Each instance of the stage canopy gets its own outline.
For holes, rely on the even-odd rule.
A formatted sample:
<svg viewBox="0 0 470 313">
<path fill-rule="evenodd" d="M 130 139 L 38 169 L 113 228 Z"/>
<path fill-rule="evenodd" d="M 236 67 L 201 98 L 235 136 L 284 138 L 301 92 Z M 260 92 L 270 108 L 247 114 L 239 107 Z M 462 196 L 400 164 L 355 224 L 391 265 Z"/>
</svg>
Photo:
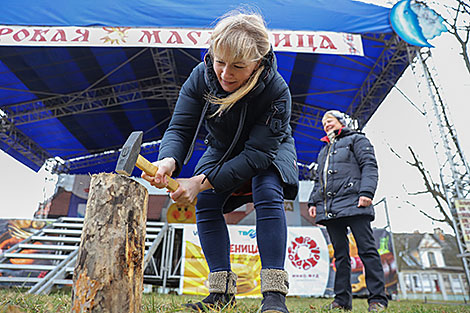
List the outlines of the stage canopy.
<svg viewBox="0 0 470 313">
<path fill-rule="evenodd" d="M 247 2 L 226 1 L 102 0 L 98 1 L 16 0 L 3 3 L 0 16 L 0 149 L 37 172 L 47 160 L 56 159 L 55 173 L 81 174 L 113 171 L 120 148 L 133 130 L 141 130 L 145 133 L 142 154 L 152 161 L 156 159 L 159 142 L 168 124 L 180 87 L 194 66 L 201 61 L 207 47 L 207 39 L 217 17 Z M 390 9 L 351 0 L 303 0 L 289 1 L 259 0 L 250 2 L 249 8 L 255 8 L 265 17 L 278 62 L 278 68 L 291 89 L 293 104 L 292 122 L 302 179 L 309 179 L 308 166 L 315 161 L 322 144 L 318 139 L 323 136 L 321 117 L 326 110 L 335 109 L 345 111 L 359 122 L 360 128 L 365 125 L 409 64 L 406 44 L 392 30 L 389 20 Z M 203 141 L 204 131 L 201 131 L 192 160 L 180 175 L 187 178 L 205 147 Z"/>
</svg>

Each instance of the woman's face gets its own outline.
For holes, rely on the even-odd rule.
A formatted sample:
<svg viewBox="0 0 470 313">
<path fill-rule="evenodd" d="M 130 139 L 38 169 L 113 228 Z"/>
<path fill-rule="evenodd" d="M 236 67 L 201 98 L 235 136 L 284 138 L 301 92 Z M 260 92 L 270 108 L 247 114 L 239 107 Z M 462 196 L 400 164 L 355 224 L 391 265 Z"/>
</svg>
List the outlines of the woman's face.
<svg viewBox="0 0 470 313">
<path fill-rule="evenodd" d="M 231 63 L 227 62 L 221 57 L 215 55 L 213 68 L 216 74 L 218 80 L 222 88 L 227 92 L 233 92 L 240 88 L 246 82 L 257 67 L 260 62 L 246 61 L 242 61 Z"/>
<path fill-rule="evenodd" d="M 326 134 L 328 134 L 332 131 L 341 129 L 343 126 L 339 121 L 339 120 L 332 116 L 328 115 L 322 120 L 323 128 Z"/>
</svg>

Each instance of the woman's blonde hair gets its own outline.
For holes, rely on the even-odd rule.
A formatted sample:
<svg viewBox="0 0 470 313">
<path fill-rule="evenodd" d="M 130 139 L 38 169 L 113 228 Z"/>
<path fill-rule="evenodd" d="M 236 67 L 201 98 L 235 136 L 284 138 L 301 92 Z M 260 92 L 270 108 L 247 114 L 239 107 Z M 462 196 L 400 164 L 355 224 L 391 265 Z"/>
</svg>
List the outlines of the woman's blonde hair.
<svg viewBox="0 0 470 313">
<path fill-rule="evenodd" d="M 233 63 L 242 61 L 247 62 L 256 62 L 261 60 L 270 50 L 270 44 L 265 23 L 261 15 L 257 13 L 245 13 L 239 10 L 233 10 L 222 16 L 212 32 L 209 50 L 210 55 L 214 60 L 214 53 L 228 63 Z M 212 102 L 220 105 L 219 109 L 215 112 L 213 116 L 220 114 L 230 109 L 234 104 L 248 93 L 256 84 L 265 66 L 260 65 L 252 74 L 246 83 L 234 92 L 224 98 L 218 98 L 213 95 L 207 95 L 208 100 Z"/>
</svg>

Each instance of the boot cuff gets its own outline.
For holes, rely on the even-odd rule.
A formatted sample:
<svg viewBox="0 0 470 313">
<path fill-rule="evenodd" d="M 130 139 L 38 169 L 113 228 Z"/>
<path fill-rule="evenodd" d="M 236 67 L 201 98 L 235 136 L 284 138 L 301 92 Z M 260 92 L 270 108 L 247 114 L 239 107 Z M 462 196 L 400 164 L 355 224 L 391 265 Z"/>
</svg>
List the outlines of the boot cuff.
<svg viewBox="0 0 470 313">
<path fill-rule="evenodd" d="M 233 272 L 223 271 L 218 272 L 213 272 L 209 273 L 208 281 L 209 283 L 209 293 L 219 293 L 236 294 L 236 287 L 237 275 Z"/>
<path fill-rule="evenodd" d="M 270 291 L 273 292 L 278 292 L 286 295 L 288 292 L 289 283 L 288 282 L 288 274 L 285 270 L 271 269 L 261 269 L 261 291 L 262 293 Z"/>
</svg>

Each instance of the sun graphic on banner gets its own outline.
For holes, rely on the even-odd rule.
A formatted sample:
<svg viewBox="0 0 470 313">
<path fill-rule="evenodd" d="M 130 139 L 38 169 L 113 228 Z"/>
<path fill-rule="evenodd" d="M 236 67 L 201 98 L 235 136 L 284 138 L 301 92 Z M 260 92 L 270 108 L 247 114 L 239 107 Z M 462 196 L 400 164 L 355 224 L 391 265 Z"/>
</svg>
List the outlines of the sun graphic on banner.
<svg viewBox="0 0 470 313">
<path fill-rule="evenodd" d="M 232 270 L 238 275 L 237 284 L 237 294 L 247 296 L 253 295 L 257 295 L 261 293 L 260 275 L 259 274 L 261 270 L 261 262 L 258 254 L 254 255 L 232 254 L 230 255 Z"/>
<path fill-rule="evenodd" d="M 292 241 L 288 249 L 288 258 L 291 262 L 293 266 L 299 269 L 308 270 L 312 268 L 317 264 L 320 257 L 320 251 L 319 247 L 315 241 L 309 237 L 299 236 Z"/>
<path fill-rule="evenodd" d="M 168 208 L 167 215 L 167 219 L 168 223 L 196 223 L 195 206 L 193 205 L 180 205 L 176 203 L 174 203 Z"/>
<path fill-rule="evenodd" d="M 103 27 L 103 28 L 108 34 L 100 39 L 105 43 L 118 44 L 125 43 L 126 41 L 127 36 L 126 32 L 131 28 L 129 27 Z"/>
<path fill-rule="evenodd" d="M 186 294 L 204 294 L 208 292 L 207 279 L 209 273 L 209 269 L 205 260 L 201 247 L 195 244 L 190 242 L 186 242 L 185 263 L 183 279 L 183 289 Z"/>
</svg>

